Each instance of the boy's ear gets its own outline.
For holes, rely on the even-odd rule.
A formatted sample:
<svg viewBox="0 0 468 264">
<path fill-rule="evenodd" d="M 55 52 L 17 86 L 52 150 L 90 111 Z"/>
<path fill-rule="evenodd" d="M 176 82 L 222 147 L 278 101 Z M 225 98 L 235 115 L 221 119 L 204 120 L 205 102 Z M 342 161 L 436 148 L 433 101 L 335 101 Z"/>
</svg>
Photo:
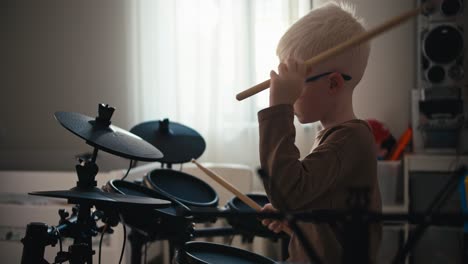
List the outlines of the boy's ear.
<svg viewBox="0 0 468 264">
<path fill-rule="evenodd" d="M 340 91 L 344 84 L 344 80 L 341 74 L 336 72 L 332 73 L 333 74 L 328 75 L 328 77 L 330 84 L 330 92 L 333 93 Z"/>
</svg>

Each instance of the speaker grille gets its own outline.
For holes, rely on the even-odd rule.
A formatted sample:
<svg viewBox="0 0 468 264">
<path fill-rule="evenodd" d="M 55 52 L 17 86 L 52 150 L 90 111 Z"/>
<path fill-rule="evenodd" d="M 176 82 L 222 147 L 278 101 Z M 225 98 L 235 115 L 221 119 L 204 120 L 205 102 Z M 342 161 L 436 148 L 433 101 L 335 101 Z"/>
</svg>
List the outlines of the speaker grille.
<svg viewBox="0 0 468 264">
<path fill-rule="evenodd" d="M 464 45 L 463 38 L 461 32 L 452 26 L 446 25 L 441 25 L 429 31 L 424 41 L 424 50 L 427 57 L 431 60 L 436 63 L 445 64 L 449 63 L 457 59 L 462 53 Z"/>
</svg>

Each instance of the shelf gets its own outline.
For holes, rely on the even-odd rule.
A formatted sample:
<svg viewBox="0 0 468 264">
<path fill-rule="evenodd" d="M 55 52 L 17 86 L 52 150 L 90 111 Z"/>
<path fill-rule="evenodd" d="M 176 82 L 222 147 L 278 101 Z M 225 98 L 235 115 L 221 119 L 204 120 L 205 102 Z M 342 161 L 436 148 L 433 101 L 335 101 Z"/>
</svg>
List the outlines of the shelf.
<svg viewBox="0 0 468 264">
<path fill-rule="evenodd" d="M 405 167 L 405 171 L 430 171 L 447 172 L 456 169 L 458 165 L 464 164 L 468 164 L 468 156 L 466 155 L 461 156 L 453 155 L 442 155 L 420 154 L 407 154 L 404 159 Z"/>
<path fill-rule="evenodd" d="M 396 205 L 392 206 L 383 206 L 382 211 L 384 213 L 406 213 L 408 212 L 408 208 L 403 205 Z"/>
</svg>

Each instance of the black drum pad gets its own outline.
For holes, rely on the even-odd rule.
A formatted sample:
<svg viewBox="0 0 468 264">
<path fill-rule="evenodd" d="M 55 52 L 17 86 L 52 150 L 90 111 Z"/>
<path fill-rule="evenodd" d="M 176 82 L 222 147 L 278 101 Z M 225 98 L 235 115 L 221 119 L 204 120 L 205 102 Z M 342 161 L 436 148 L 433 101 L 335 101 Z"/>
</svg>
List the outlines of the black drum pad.
<svg viewBox="0 0 468 264">
<path fill-rule="evenodd" d="M 145 183 L 150 187 L 166 195 L 179 201 L 187 206 L 204 207 L 217 207 L 219 199 L 215 190 L 209 185 L 197 177 L 178 171 L 167 169 L 158 169 L 150 172 L 145 178 Z"/>
</svg>

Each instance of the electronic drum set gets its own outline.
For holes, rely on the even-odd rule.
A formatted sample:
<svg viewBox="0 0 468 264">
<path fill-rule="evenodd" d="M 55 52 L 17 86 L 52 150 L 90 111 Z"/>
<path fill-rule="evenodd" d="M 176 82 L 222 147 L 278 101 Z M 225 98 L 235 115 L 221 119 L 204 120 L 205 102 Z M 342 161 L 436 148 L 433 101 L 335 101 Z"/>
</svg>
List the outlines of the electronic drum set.
<svg viewBox="0 0 468 264">
<path fill-rule="evenodd" d="M 58 226 L 49 226 L 43 223 L 33 222 L 27 225 L 25 236 L 22 240 L 23 245 L 22 264 L 50 263 L 44 259 L 45 246 L 54 246 L 64 237 L 72 238 L 73 242 L 65 252 L 61 247 L 53 263 L 68 262 L 72 264 L 92 263 L 95 252 L 92 247 L 92 238 L 100 234 L 113 233 L 113 228 L 122 222 L 125 237 L 120 263 L 122 260 L 126 237 L 125 225 L 131 228 L 128 238 L 131 244 L 131 264 L 140 264 L 142 260 L 142 248 L 146 243 L 158 240 L 168 240 L 170 247 L 170 255 L 173 263 L 180 264 L 205 263 L 245 263 L 270 264 L 276 261 L 245 250 L 226 245 L 192 240 L 198 237 L 207 237 L 241 235 L 252 239 L 254 235 L 288 242 L 288 236 L 283 233 L 276 234 L 260 224 L 260 218 L 286 219 L 302 244 L 312 263 L 323 263 L 298 226 L 296 221 L 304 221 L 325 223 L 338 222 L 344 227 L 342 263 L 369 263 L 369 224 L 377 222 L 408 222 L 417 226 L 410 234 L 404 246 L 399 249 L 392 263 L 404 263 L 406 256 L 430 225 L 462 226 L 468 219 L 466 214 L 438 214 L 437 212 L 466 175 L 465 167 L 456 170 L 447 183 L 436 196 L 426 212 L 407 214 L 386 214 L 368 211 L 368 192 L 365 188 L 350 190 L 348 198 L 349 210 L 343 211 L 321 210 L 291 214 L 258 212 L 258 208 L 268 203 L 268 197 L 258 194 L 236 194 L 223 208 L 218 208 L 218 195 L 212 187 L 200 179 L 184 172 L 172 169 L 172 164 L 184 163 L 202 156 L 205 146 L 203 138 L 193 129 L 168 120 L 146 122 L 136 126 L 128 132 L 111 124 L 111 118 L 115 109 L 106 105 L 100 104 L 97 118 L 92 118 L 78 113 L 66 112 L 56 112 L 55 117 L 61 125 L 94 148 L 92 156 L 87 160 L 80 159 L 76 169 L 78 180 L 75 187 L 65 190 L 32 192 L 31 195 L 67 199 L 68 203 L 74 204 L 72 216 L 64 210 L 59 211 L 60 220 Z M 139 161 L 159 161 L 162 168 L 150 171 L 140 181 L 132 182 L 124 180 L 128 173 L 121 179 L 110 180 L 102 189 L 97 188 L 96 176 L 98 172 L 96 160 L 99 150 L 132 160 L 129 170 Z M 217 227 L 195 228 L 195 223 L 213 223 L 219 218 L 226 218 L 231 227 Z M 105 225 L 98 227 L 99 220 Z M 250 206 L 249 199 L 256 206 Z M 205 169 L 196 163 L 206 173 Z"/>
<path fill-rule="evenodd" d="M 35 222 L 28 224 L 25 236 L 22 240 L 23 246 L 22 264 L 50 263 L 44 259 L 45 246 L 55 246 L 62 237 L 73 238 L 73 244 L 69 246 L 68 252 L 60 250 L 53 263 L 60 263 L 68 261 L 73 264 L 92 263 L 95 252 L 92 248 L 92 237 L 105 233 L 113 233 L 112 227 L 117 226 L 119 222 L 131 228 L 128 238 L 131 245 L 131 264 L 139 264 L 142 260 L 142 248 L 146 243 L 159 240 L 169 240 L 171 258 L 177 264 L 194 263 L 276 263 L 270 259 L 239 248 L 209 242 L 191 241 L 193 238 L 204 237 L 242 235 L 251 240 L 255 235 L 274 239 L 285 238 L 283 234 L 276 234 L 264 227 L 255 216 L 240 217 L 236 216 L 226 217 L 231 227 L 211 227 L 195 229 L 195 223 L 214 223 L 218 217 L 201 217 L 191 214 L 192 210 L 207 210 L 211 212 L 227 211 L 232 212 L 252 212 L 254 211 L 235 196 L 224 207 L 218 208 L 219 196 L 209 184 L 194 176 L 172 168 L 172 164 L 181 164 L 201 156 L 205 149 L 205 141 L 195 130 L 168 120 L 145 122 L 134 127 L 128 132 L 111 124 L 111 118 L 115 109 L 106 105 L 100 104 L 97 118 L 92 118 L 78 113 L 68 112 L 56 112 L 55 117 L 61 125 L 94 148 L 92 157 L 88 160 L 80 160 L 76 168 L 78 179 L 76 186 L 68 190 L 31 192 L 30 195 L 67 199 L 69 203 L 75 205 L 71 216 L 64 210 L 59 210 L 60 219 L 58 227 Z M 137 161 L 156 161 L 161 163 L 161 169 L 152 170 L 139 181 L 132 182 L 114 178 L 99 190 L 95 178 L 98 173 L 96 159 L 99 150 L 135 161 L 131 166 L 135 166 Z M 266 195 L 255 194 L 246 194 L 261 206 L 269 202 Z M 105 225 L 98 228 L 98 219 Z"/>
</svg>

